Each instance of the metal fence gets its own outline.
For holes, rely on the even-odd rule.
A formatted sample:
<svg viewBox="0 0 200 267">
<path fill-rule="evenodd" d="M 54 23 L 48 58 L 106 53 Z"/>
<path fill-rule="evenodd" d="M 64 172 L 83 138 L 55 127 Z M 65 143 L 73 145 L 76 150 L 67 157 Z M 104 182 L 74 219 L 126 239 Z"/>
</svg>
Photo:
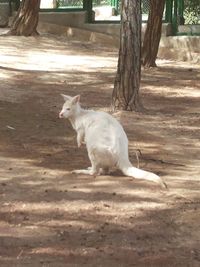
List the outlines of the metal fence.
<svg viewBox="0 0 200 267">
<path fill-rule="evenodd" d="M 57 0 L 57 6 L 60 7 L 75 7 L 79 6 L 77 7 L 83 6 L 83 0 Z M 100 6 L 111 6 L 113 1 L 114 0 L 93 0 L 93 7 Z M 116 1 L 119 2 L 119 0 Z"/>
<path fill-rule="evenodd" d="M 107 6 L 111 6 L 115 8 L 116 9 L 116 13 L 120 13 L 121 1 L 122 0 L 93 0 L 92 2 L 92 6 L 95 7 Z M 57 0 L 57 8 L 67 8 L 74 7 L 72 8 L 81 7 L 83 6 L 83 0 Z M 142 0 L 141 6 L 142 10 L 142 14 L 148 14 L 150 6 L 150 0 Z"/>
<path fill-rule="evenodd" d="M 114 1 L 108 0 L 94 0 L 93 3 L 93 7 L 97 7 L 100 6 L 98 7 L 103 6 L 112 6 L 112 2 Z"/>
<path fill-rule="evenodd" d="M 76 7 L 80 8 L 83 7 L 83 1 L 81 0 L 58 0 L 56 1 L 57 3 L 57 8 L 61 8 L 65 7 L 70 8 L 70 7 L 74 8 Z"/>
<path fill-rule="evenodd" d="M 0 27 L 4 27 L 8 26 L 9 20 L 9 16 L 11 16 L 12 12 L 12 10 L 13 6 L 12 1 L 6 0 L 8 1 L 4 0 L 0 0 Z"/>
<path fill-rule="evenodd" d="M 57 5 L 58 9 L 60 6 L 60 8 L 67 7 L 65 8 L 72 7 L 82 7 L 83 5 L 83 0 L 57 0 Z M 100 6 L 110 6 L 112 5 L 112 1 L 110 0 L 93 0 L 93 7 Z"/>
<path fill-rule="evenodd" d="M 104 9 L 100 7 L 106 7 L 105 10 L 108 10 L 107 7 L 112 7 L 111 20 L 120 21 L 121 6 L 122 0 L 51 0 L 45 1 L 47 0 L 42 0 L 45 4 L 48 2 L 52 2 L 53 6 L 49 8 L 48 7 L 42 8 L 41 6 L 41 11 L 50 11 L 52 10 L 60 12 L 74 10 L 80 10 L 78 11 L 87 10 L 88 12 L 88 22 L 93 22 L 93 11 L 98 11 L 98 6 L 100 11 L 104 12 Z M 164 14 L 163 19 L 167 22 L 172 24 L 173 30 L 173 34 L 176 35 L 178 31 L 179 25 L 190 24 L 200 24 L 200 7 L 199 0 L 166 0 L 166 5 Z M 147 20 L 150 7 L 150 0 L 141 0 L 142 18 L 143 22 Z M 11 9 L 11 2 L 13 5 L 17 10 L 20 4 L 20 0 L 0 0 L 0 3 L 9 3 Z M 104 20 L 104 18 L 101 19 Z M 107 19 L 110 20 L 110 18 Z"/>
</svg>

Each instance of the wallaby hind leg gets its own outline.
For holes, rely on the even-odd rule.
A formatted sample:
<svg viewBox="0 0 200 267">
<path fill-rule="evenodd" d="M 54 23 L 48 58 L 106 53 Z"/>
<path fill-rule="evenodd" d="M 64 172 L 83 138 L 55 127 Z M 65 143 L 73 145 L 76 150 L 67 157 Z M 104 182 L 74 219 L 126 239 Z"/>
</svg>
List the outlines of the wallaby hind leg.
<svg viewBox="0 0 200 267">
<path fill-rule="evenodd" d="M 91 170 L 85 169 L 81 169 L 77 170 L 74 170 L 70 173 L 77 174 L 83 174 L 94 175 L 93 171 L 90 169 Z"/>
<path fill-rule="evenodd" d="M 100 168 L 95 164 L 94 160 L 91 160 L 91 162 L 92 166 L 90 167 L 87 168 L 89 169 L 84 169 L 76 170 L 72 171 L 72 173 L 79 174 L 85 174 L 95 176 L 99 174 Z"/>
<path fill-rule="evenodd" d="M 99 168 L 97 168 L 93 166 L 91 167 L 90 167 L 87 169 L 85 169 L 73 170 L 72 173 L 79 174 L 85 174 L 94 176 L 98 175 L 99 171 Z"/>
<path fill-rule="evenodd" d="M 109 168 L 107 167 L 103 168 L 99 168 L 99 170 L 98 175 L 109 175 L 110 173 Z M 88 170 L 82 170 L 85 171 L 92 171 L 92 167 L 91 166 L 86 169 Z"/>
</svg>

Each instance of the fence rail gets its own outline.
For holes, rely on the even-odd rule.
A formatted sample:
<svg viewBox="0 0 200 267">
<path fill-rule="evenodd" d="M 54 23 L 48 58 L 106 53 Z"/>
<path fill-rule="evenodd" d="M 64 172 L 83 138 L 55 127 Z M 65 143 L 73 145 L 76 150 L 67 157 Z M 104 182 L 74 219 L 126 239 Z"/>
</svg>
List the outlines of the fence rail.
<svg viewBox="0 0 200 267">
<path fill-rule="evenodd" d="M 107 6 L 111 6 L 115 8 L 118 14 L 120 12 L 121 2 L 121 0 L 93 0 L 92 2 L 92 6 L 95 7 Z M 56 1 L 57 5 L 57 8 L 70 7 L 82 7 L 84 1 L 82 0 L 58 0 Z M 150 6 L 150 0 L 142 0 L 141 6 L 142 8 L 142 13 L 144 14 L 148 14 Z"/>
</svg>

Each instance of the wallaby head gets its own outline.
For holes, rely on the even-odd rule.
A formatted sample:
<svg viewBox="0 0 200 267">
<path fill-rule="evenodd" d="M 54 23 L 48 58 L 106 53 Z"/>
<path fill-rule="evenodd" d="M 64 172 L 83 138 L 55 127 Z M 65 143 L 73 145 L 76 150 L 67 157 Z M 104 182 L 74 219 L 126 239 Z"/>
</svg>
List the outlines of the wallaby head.
<svg viewBox="0 0 200 267">
<path fill-rule="evenodd" d="M 64 99 L 65 103 L 63 105 L 61 112 L 59 114 L 59 118 L 69 118 L 75 115 L 77 111 L 78 111 L 80 107 L 79 103 L 80 99 L 80 95 L 78 95 L 74 97 L 69 96 L 62 94 L 61 95 Z"/>
</svg>

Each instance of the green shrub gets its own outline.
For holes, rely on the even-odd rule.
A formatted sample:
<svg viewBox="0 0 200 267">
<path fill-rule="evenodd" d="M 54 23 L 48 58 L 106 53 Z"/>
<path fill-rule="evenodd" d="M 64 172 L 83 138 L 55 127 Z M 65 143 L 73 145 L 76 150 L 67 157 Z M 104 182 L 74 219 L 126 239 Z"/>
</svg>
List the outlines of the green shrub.
<svg viewBox="0 0 200 267">
<path fill-rule="evenodd" d="M 184 12 L 185 24 L 200 24 L 200 1 L 198 0 L 185 0 L 185 7 Z"/>
</svg>

